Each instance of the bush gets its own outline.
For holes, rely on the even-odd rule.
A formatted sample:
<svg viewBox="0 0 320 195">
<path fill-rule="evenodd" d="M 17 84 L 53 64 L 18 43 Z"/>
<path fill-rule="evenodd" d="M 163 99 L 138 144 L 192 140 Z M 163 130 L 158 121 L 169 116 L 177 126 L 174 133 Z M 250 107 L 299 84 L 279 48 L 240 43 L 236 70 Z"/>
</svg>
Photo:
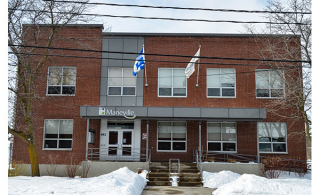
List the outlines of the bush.
<svg viewBox="0 0 320 195">
<path fill-rule="evenodd" d="M 27 173 L 27 168 L 26 164 L 23 163 L 25 162 L 19 161 L 13 161 L 10 165 L 9 163 L 8 173 L 8 177 L 19 176 L 28 174 Z"/>
<path fill-rule="evenodd" d="M 270 179 L 277 178 L 282 174 L 284 173 L 287 167 L 287 163 L 284 162 L 282 157 L 270 157 L 272 158 L 267 158 L 262 161 L 262 164 L 264 164 L 260 167 L 262 172 L 265 177 Z"/>
<path fill-rule="evenodd" d="M 68 177 L 70 178 L 74 178 L 76 175 L 77 170 L 80 168 L 80 164 L 73 161 L 73 157 L 71 157 L 71 160 L 69 165 L 65 165 L 65 171 Z"/>
</svg>

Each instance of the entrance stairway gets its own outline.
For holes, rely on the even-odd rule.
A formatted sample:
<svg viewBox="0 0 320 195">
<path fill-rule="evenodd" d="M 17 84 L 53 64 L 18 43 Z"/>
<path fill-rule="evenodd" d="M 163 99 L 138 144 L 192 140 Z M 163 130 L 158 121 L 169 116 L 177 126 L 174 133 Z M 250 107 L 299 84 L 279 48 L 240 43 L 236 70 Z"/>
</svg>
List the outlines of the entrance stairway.
<svg viewBox="0 0 320 195">
<path fill-rule="evenodd" d="M 171 186 L 172 184 L 170 180 L 169 167 L 169 163 L 167 162 L 151 162 L 150 165 L 149 181 L 147 184 L 149 186 Z M 180 163 L 180 177 L 178 181 L 178 186 L 180 186 L 197 187 L 202 186 L 201 176 L 196 165 L 196 163 Z M 172 167 L 177 167 L 177 163 L 172 163 Z"/>
</svg>

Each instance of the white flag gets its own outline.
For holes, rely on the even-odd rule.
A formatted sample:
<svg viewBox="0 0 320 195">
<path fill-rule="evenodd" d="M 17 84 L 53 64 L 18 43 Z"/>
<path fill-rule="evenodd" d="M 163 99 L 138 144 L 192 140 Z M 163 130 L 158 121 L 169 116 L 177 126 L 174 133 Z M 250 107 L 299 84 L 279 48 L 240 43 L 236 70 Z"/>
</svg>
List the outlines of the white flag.
<svg viewBox="0 0 320 195">
<path fill-rule="evenodd" d="M 185 70 L 186 77 L 189 78 L 195 70 L 195 66 L 194 66 L 196 61 L 200 58 L 197 57 L 200 56 L 200 47 L 199 49 L 192 59 L 191 60 L 189 64 L 187 66 Z"/>
</svg>

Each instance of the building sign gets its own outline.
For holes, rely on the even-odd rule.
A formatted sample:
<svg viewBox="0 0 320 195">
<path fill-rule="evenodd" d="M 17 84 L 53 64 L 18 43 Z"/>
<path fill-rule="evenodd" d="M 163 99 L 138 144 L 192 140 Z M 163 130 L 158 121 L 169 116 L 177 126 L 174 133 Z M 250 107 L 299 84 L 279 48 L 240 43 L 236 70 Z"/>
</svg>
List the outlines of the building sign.
<svg viewBox="0 0 320 195">
<path fill-rule="evenodd" d="M 99 115 L 105 115 L 105 108 L 101 107 L 99 107 Z"/>
<path fill-rule="evenodd" d="M 147 133 L 143 133 L 142 135 L 142 139 L 145 140 L 147 139 Z"/>
<path fill-rule="evenodd" d="M 106 109 L 102 107 L 99 107 L 99 115 L 114 116 L 122 116 L 128 119 L 132 119 L 136 118 L 136 116 L 134 112 L 135 111 L 129 110 L 131 109 L 125 110 L 120 110 Z"/>
</svg>

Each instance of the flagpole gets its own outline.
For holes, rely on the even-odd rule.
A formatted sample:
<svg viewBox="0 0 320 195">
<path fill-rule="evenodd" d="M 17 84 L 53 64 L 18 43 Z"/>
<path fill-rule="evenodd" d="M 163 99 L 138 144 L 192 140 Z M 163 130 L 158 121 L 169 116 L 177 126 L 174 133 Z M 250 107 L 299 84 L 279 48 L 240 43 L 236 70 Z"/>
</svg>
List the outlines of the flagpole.
<svg viewBox="0 0 320 195">
<path fill-rule="evenodd" d="M 197 79 L 196 87 L 198 87 L 199 71 L 199 68 L 200 58 L 198 58 L 198 66 Z M 199 49 L 201 49 L 201 45 L 199 45 Z M 200 57 L 200 53 L 199 51 L 199 55 Z"/>
<path fill-rule="evenodd" d="M 144 67 L 145 71 L 145 82 L 146 80 L 145 86 L 148 86 L 147 79 L 147 74 L 146 67 L 146 63 Z M 144 52 L 145 54 L 144 45 L 143 43 L 143 50 L 144 60 L 145 62 L 145 57 Z"/>
</svg>

